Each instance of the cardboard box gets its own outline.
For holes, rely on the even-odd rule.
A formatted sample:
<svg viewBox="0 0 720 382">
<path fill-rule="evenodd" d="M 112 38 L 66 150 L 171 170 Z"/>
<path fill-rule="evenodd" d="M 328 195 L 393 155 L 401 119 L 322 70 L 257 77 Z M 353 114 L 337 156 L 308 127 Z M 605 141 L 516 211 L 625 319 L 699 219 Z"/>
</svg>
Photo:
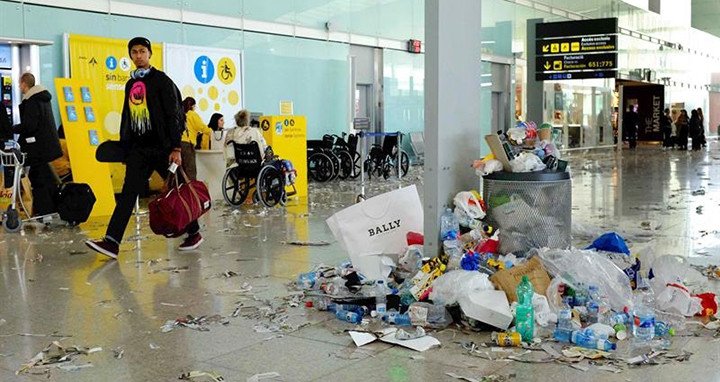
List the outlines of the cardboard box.
<svg viewBox="0 0 720 382">
<path fill-rule="evenodd" d="M 503 291 L 493 290 L 482 290 L 478 291 L 474 291 L 468 296 L 460 301 L 460 306 L 464 314 L 468 317 L 503 330 L 507 330 L 513 320 L 513 316 L 506 295 Z"/>
<path fill-rule="evenodd" d="M 551 280 L 547 272 L 538 257 L 534 257 L 522 265 L 516 266 L 508 270 L 502 270 L 489 277 L 490 281 L 494 284 L 496 288 L 503 290 L 507 295 L 508 299 L 511 303 L 517 301 L 516 288 L 522 280 L 522 276 L 528 275 L 536 293 L 545 295 Z"/>
</svg>

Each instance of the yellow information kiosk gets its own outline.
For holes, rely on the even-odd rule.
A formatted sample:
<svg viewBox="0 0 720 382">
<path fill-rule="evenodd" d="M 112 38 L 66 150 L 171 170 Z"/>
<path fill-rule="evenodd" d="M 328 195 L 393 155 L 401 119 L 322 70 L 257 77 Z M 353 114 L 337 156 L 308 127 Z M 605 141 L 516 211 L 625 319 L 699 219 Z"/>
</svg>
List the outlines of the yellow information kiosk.
<svg viewBox="0 0 720 382">
<path fill-rule="evenodd" d="M 297 172 L 297 177 L 295 185 L 297 192 L 296 196 L 302 203 L 306 203 L 308 192 L 307 155 L 306 120 L 306 116 L 291 116 L 264 116 L 260 118 L 260 125 L 265 139 L 268 145 L 272 147 L 274 153 L 282 159 L 288 160 L 292 162 Z"/>
<path fill-rule="evenodd" d="M 98 145 L 104 141 L 102 125 L 97 121 L 96 114 L 97 106 L 94 94 L 94 89 L 89 80 L 57 78 L 55 82 L 57 100 L 64 129 L 70 161 L 72 167 L 73 181 L 81 183 L 88 183 L 96 197 L 96 202 L 91 213 L 90 217 L 105 216 L 110 216 L 115 206 L 113 187 L 108 163 L 99 163 L 94 156 Z"/>
</svg>

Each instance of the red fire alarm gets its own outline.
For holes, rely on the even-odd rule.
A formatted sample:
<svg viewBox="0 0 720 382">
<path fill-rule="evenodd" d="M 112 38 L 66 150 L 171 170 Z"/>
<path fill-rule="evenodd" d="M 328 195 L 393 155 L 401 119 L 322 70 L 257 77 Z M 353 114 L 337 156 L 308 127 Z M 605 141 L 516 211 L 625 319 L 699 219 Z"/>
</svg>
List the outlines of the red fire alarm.
<svg viewBox="0 0 720 382">
<path fill-rule="evenodd" d="M 417 54 L 422 52 L 422 43 L 420 40 L 416 40 L 410 39 L 407 44 L 407 51 L 411 53 L 415 53 Z"/>
</svg>

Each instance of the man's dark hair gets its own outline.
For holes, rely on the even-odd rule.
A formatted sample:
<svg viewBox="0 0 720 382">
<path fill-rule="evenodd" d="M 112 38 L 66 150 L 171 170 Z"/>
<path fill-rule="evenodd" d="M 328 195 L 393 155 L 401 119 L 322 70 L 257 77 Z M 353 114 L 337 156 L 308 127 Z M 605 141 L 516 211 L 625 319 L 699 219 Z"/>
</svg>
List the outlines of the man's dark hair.
<svg viewBox="0 0 720 382">
<path fill-rule="evenodd" d="M 26 84 L 28 88 L 31 88 L 35 86 L 36 82 L 35 77 L 32 73 L 26 72 L 20 77 L 20 82 Z"/>
</svg>

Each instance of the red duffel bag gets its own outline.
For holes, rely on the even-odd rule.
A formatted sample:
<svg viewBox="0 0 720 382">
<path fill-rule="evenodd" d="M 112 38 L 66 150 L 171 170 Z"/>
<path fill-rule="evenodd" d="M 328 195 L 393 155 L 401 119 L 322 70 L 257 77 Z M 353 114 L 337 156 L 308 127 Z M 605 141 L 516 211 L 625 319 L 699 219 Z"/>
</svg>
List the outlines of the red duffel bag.
<svg viewBox="0 0 720 382">
<path fill-rule="evenodd" d="M 172 238 L 182 236 L 190 223 L 196 220 L 211 208 L 211 201 L 207 187 L 203 181 L 190 181 L 181 167 L 177 169 L 184 178 L 185 183 L 179 184 L 177 174 L 169 174 L 166 180 L 166 187 L 168 191 L 149 203 L 150 226 L 152 231 L 156 234 Z M 170 184 L 173 179 L 175 184 L 175 188 L 170 188 Z"/>
</svg>

